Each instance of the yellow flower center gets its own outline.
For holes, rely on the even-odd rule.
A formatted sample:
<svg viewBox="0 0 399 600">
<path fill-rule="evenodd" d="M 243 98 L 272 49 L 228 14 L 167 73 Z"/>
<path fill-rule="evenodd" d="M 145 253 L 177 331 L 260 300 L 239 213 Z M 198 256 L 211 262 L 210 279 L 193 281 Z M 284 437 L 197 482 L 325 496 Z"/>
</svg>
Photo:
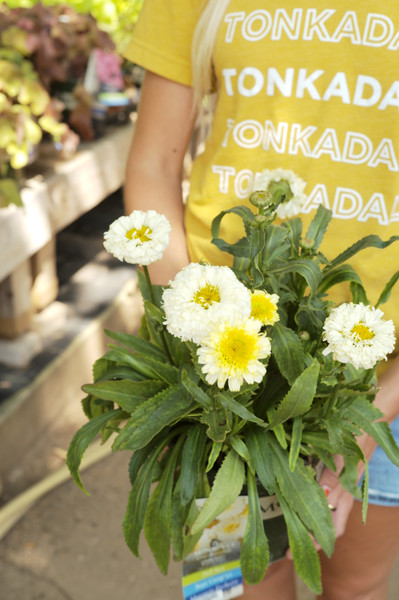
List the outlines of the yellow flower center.
<svg viewBox="0 0 399 600">
<path fill-rule="evenodd" d="M 142 243 L 144 243 L 150 241 L 151 239 L 152 230 L 146 225 L 144 225 L 139 229 L 133 228 L 126 232 L 126 237 L 130 240 L 134 239 L 138 240 Z"/>
<path fill-rule="evenodd" d="M 255 359 L 258 347 L 257 340 L 257 336 L 249 333 L 242 328 L 234 327 L 229 327 L 223 334 L 218 348 L 220 361 L 224 366 L 230 370 L 243 370 L 248 366 L 249 362 Z"/>
<path fill-rule="evenodd" d="M 374 332 L 368 327 L 363 324 L 364 323 L 359 322 L 352 328 L 351 332 L 357 341 L 364 341 L 373 339 L 375 336 Z"/>
<path fill-rule="evenodd" d="M 253 294 L 251 298 L 251 314 L 250 316 L 264 323 L 268 323 L 272 322 L 275 317 L 277 311 L 274 303 L 266 296 L 262 294 Z"/>
<path fill-rule="evenodd" d="M 233 533 L 238 529 L 240 528 L 240 524 L 236 522 L 235 523 L 231 523 L 222 528 L 225 533 Z"/>
<path fill-rule="evenodd" d="M 220 302 L 220 295 L 219 290 L 217 287 L 210 284 L 206 284 L 206 285 L 198 290 L 195 294 L 193 298 L 193 302 L 200 304 L 203 308 L 208 309 L 212 304 L 216 302 Z"/>
</svg>

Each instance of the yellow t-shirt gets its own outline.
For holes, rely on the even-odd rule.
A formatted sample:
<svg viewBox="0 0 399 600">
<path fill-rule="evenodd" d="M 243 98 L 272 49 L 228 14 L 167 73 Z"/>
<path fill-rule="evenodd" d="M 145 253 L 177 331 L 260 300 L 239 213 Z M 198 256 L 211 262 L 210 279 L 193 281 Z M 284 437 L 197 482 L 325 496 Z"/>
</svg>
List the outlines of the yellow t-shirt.
<svg viewBox="0 0 399 600">
<path fill-rule="evenodd" d="M 191 258 L 220 264 L 227 259 L 210 242 L 211 221 L 220 211 L 248 201 L 257 171 L 279 167 L 292 170 L 306 181 L 307 203 L 303 209 L 304 232 L 320 202 L 333 211 L 333 217 L 321 249 L 330 260 L 361 237 L 375 233 L 385 240 L 399 233 L 399 7 L 397 0 L 387 0 L 378 7 L 370 0 L 349 4 L 341 0 L 333 0 L 317 9 L 309 2 L 285 2 L 250 0 L 232 0 L 222 21 L 214 51 L 214 63 L 218 86 L 218 94 L 212 130 L 203 153 L 195 159 L 185 220 Z M 186 85 L 191 83 L 190 55 L 192 35 L 203 0 L 146 0 L 126 56 L 147 69 Z M 399 268 L 399 241 L 384 250 L 367 249 L 350 260 L 364 283 L 371 303 L 375 303 L 385 284 Z M 399 283 L 382 309 L 398 325 Z M 222 236 L 232 242 L 241 234 L 236 216 L 225 224 Z M 349 299 L 343 286 L 340 293 L 335 289 L 336 300 Z"/>
</svg>

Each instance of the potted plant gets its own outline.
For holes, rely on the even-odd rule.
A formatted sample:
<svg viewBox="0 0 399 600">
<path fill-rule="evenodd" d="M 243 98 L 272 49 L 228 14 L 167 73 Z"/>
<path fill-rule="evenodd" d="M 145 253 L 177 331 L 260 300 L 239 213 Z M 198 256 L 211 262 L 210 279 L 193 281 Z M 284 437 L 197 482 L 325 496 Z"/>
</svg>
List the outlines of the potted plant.
<svg viewBox="0 0 399 600">
<path fill-rule="evenodd" d="M 283 512 L 296 570 L 313 591 L 321 593 L 319 561 L 312 536 L 329 556 L 336 540 L 328 499 L 316 480 L 314 464 L 321 461 L 335 471 L 334 455 L 342 455 L 345 467 L 339 477 L 343 486 L 362 501 L 365 519 L 367 507 L 367 464 L 362 492 L 357 488 L 357 462 L 365 459 L 355 437 L 363 430 L 375 438 L 395 464 L 399 464 L 399 452 L 387 423 L 377 421 L 381 412 L 372 405 L 376 392 L 376 365 L 394 349 L 394 323 L 383 320 L 381 309 L 369 306 L 366 293 L 356 272 L 346 262 L 365 246 L 382 247 L 387 244 L 375 236 L 359 241 L 335 258 L 327 258 L 318 250 L 332 214 L 320 205 L 305 235 L 297 210 L 303 201 L 303 182 L 287 170 L 264 173 L 262 190 L 250 196 L 254 211 L 242 205 L 221 213 L 212 224 L 213 244 L 232 256 L 232 267 L 192 264 L 181 271 L 166 289 L 151 284 L 146 265 L 160 258 L 168 241 L 169 226 L 165 218 L 151 211 L 144 213 L 137 211 L 114 222 L 105 236 L 105 248 L 119 259 L 144 266 L 138 276 L 145 310 L 139 335 L 107 332 L 116 343 L 93 366 L 94 383 L 82 386 L 87 395 L 81 403 L 89 421 L 75 435 L 69 447 L 67 462 L 75 482 L 84 489 L 78 470 L 83 453 L 98 433 L 104 440 L 114 435 L 113 450 L 132 452 L 129 471 L 132 486 L 122 527 L 130 551 L 139 556 L 139 540 L 142 529 L 162 573 L 167 571 L 172 543 L 174 558 L 180 561 L 190 554 L 212 523 L 246 490 L 248 515 L 242 530 L 240 568 L 247 583 L 259 583 L 268 568 L 269 544 L 262 522 L 258 491 L 275 494 Z M 222 219 L 231 212 L 242 219 L 246 236 L 231 245 L 219 236 Z M 343 281 L 351 282 L 353 301 L 336 307 L 325 297 L 330 288 Z M 382 292 L 378 304 L 385 302 L 394 283 L 393 277 Z M 278 225 L 276 215 L 284 220 Z"/>
</svg>

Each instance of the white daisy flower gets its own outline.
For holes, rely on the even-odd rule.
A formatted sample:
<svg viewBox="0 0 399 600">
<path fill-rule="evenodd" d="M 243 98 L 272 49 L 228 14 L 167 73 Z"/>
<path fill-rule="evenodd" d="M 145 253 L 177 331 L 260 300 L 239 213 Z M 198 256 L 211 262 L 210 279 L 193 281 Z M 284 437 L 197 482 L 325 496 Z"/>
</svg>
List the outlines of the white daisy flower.
<svg viewBox="0 0 399 600">
<path fill-rule="evenodd" d="M 254 186 L 254 190 L 264 190 L 273 193 L 273 183 L 285 180 L 289 185 L 291 192 L 291 197 L 279 204 L 276 209 L 276 213 L 281 219 L 294 217 L 299 214 L 307 199 L 304 189 L 307 184 L 290 170 L 278 169 L 272 170 L 266 170 L 256 174 Z"/>
<path fill-rule="evenodd" d="M 203 339 L 201 344 L 197 351 L 199 363 L 203 365 L 202 370 L 208 383 L 212 385 L 216 382 L 221 389 L 227 381 L 230 391 L 238 391 L 245 380 L 249 384 L 261 382 L 267 368 L 260 360 L 270 356 L 271 346 L 269 338 L 260 333 L 261 322 L 252 319 L 248 319 L 235 313 L 219 321 L 211 331 L 207 337 Z"/>
<path fill-rule="evenodd" d="M 214 323 L 220 319 L 225 313 L 233 310 L 249 317 L 251 310 L 251 293 L 236 277 L 231 269 L 226 266 L 214 266 L 191 263 L 177 274 L 170 287 L 163 292 L 163 306 L 166 318 L 165 323 L 169 332 L 184 341 L 192 341 L 198 344 L 208 332 Z"/>
<path fill-rule="evenodd" d="M 261 290 L 255 290 L 251 296 L 251 317 L 259 321 L 264 325 L 272 325 L 278 321 L 279 321 L 279 317 L 277 309 L 277 304 L 280 297 L 276 294 L 270 294 Z"/>
<path fill-rule="evenodd" d="M 363 304 L 344 303 L 332 310 L 323 325 L 324 333 L 323 339 L 329 343 L 323 354 L 332 353 L 335 360 L 344 363 L 350 363 L 356 368 L 370 369 L 378 362 L 384 359 L 394 350 L 395 342 L 395 330 L 392 320 L 383 320 L 383 311 Z"/>
<path fill-rule="evenodd" d="M 170 224 L 167 218 L 153 210 L 145 211 L 135 210 L 128 216 L 123 216 L 114 221 L 104 235 L 104 247 L 111 254 L 120 260 L 131 264 L 148 265 L 156 261 L 161 259 L 165 250 L 169 244 L 171 228 Z"/>
</svg>

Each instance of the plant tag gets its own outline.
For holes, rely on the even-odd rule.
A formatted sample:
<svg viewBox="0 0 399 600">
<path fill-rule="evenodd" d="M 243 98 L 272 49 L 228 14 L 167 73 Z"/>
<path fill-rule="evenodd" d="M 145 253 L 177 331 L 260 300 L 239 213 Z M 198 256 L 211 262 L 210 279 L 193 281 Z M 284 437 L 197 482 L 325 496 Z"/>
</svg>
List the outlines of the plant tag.
<svg viewBox="0 0 399 600">
<path fill-rule="evenodd" d="M 240 553 L 241 543 L 245 530 L 247 519 L 247 497 L 241 496 L 225 511 L 220 515 L 206 528 L 194 549 L 183 562 L 183 592 L 185 600 L 227 600 L 239 597 L 243 594 L 243 581 L 240 564 Z M 201 507 L 206 499 L 199 499 L 196 504 Z"/>
</svg>

